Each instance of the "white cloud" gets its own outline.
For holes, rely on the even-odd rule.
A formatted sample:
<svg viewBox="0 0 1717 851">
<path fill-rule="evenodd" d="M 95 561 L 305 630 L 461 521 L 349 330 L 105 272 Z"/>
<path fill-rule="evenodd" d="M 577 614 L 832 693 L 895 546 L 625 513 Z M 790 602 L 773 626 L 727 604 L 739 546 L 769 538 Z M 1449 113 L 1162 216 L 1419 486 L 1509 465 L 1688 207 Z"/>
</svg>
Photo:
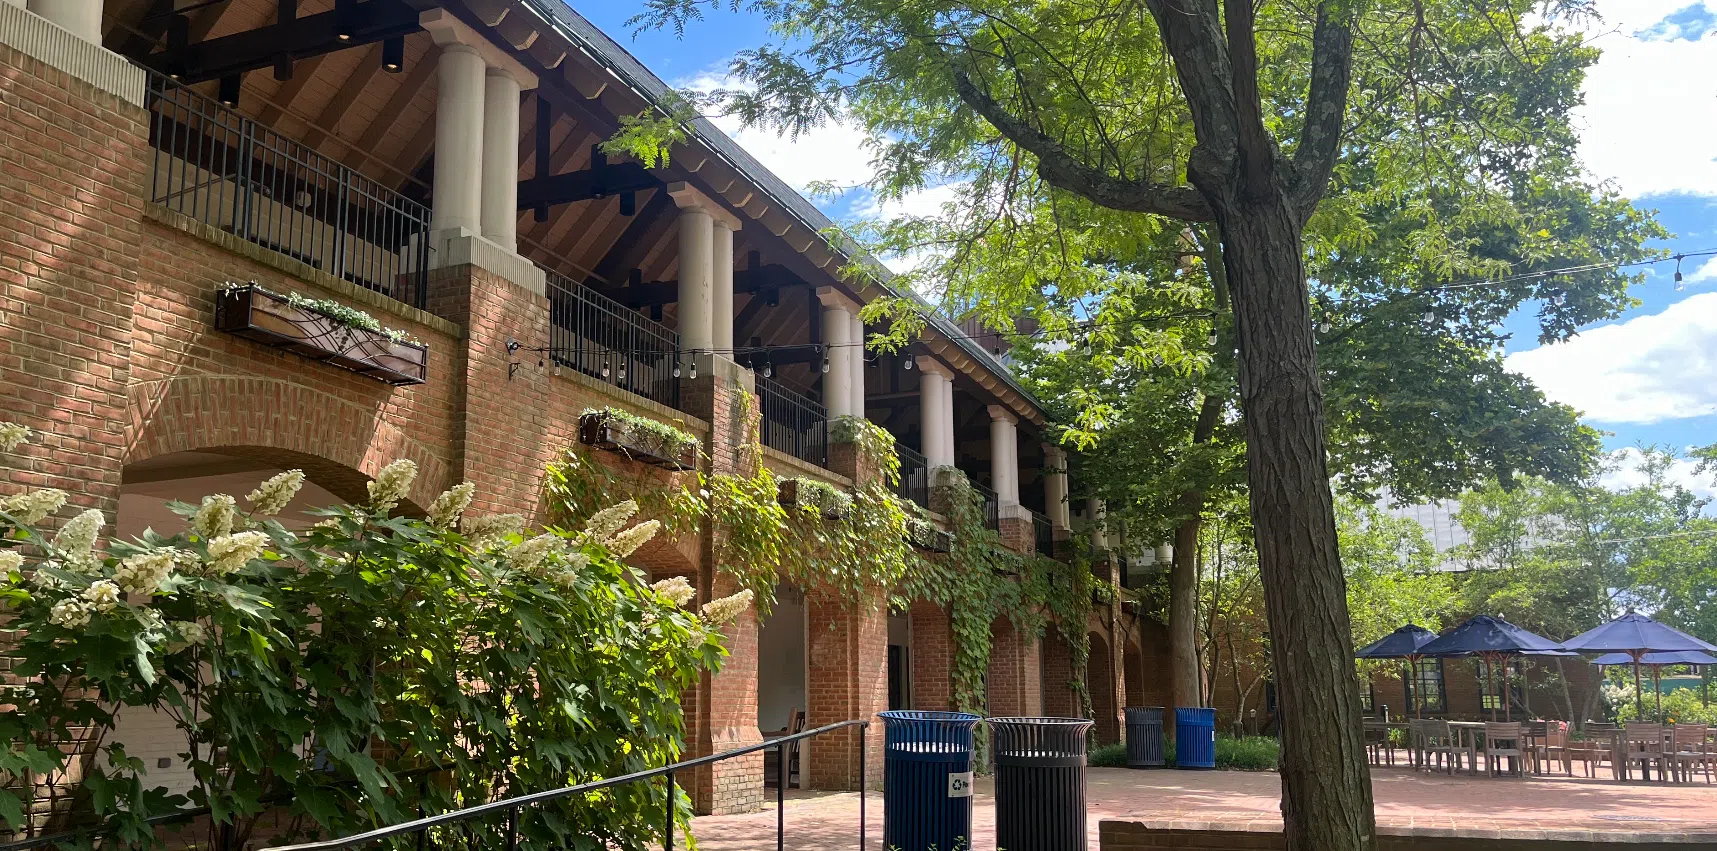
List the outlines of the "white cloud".
<svg viewBox="0 0 1717 851">
<path fill-rule="evenodd" d="M 1612 490 L 1622 490 L 1643 485 L 1648 482 L 1648 475 L 1641 468 L 1643 456 L 1639 450 L 1634 448 L 1625 448 L 1611 453 L 1611 460 L 1618 466 L 1604 474 L 1600 480 L 1601 485 Z M 1665 475 L 1670 483 L 1679 485 L 1698 496 L 1707 499 L 1717 497 L 1717 489 L 1710 474 L 1700 474 L 1696 472 L 1697 462 L 1685 459 L 1678 459 L 1672 462 Z"/>
<path fill-rule="evenodd" d="M 1640 316 L 1623 322 L 1584 331 L 1570 341 L 1515 353 L 1507 357 L 1507 367 L 1532 379 L 1550 398 L 1573 406 L 1595 422 L 1644 424 L 1717 413 L 1717 293 L 1702 293 L 1688 297 L 1660 313 Z"/>
<path fill-rule="evenodd" d="M 1587 167 L 1599 178 L 1613 178 L 1629 196 L 1676 192 L 1717 194 L 1717 151 L 1710 142 L 1717 134 L 1717 50 L 1712 36 L 1694 39 L 1688 29 L 1677 29 L 1675 38 L 1664 37 L 1664 24 L 1696 4 L 1685 0 L 1600 0 L 1598 7 L 1604 21 L 1593 26 L 1593 44 L 1604 51 L 1598 63 L 1589 72 L 1584 86 L 1585 105 L 1576 112 L 1582 137 L 1581 152 Z"/>
<path fill-rule="evenodd" d="M 1717 280 L 1717 258 L 1713 258 L 1706 261 L 1692 272 L 1685 275 L 1684 283 L 1696 283 L 1713 280 Z"/>
<path fill-rule="evenodd" d="M 862 129 L 850 123 L 828 123 L 815 127 L 795 138 L 761 128 L 747 128 L 737 117 L 717 116 L 710 120 L 789 185 L 803 194 L 814 183 L 825 182 L 845 186 L 856 186 L 869 180 L 875 171 L 871 166 L 872 153 L 865 147 L 866 135 Z M 706 92 L 740 88 L 743 84 L 725 75 L 706 73 L 693 78 L 675 82 L 676 87 Z"/>
</svg>

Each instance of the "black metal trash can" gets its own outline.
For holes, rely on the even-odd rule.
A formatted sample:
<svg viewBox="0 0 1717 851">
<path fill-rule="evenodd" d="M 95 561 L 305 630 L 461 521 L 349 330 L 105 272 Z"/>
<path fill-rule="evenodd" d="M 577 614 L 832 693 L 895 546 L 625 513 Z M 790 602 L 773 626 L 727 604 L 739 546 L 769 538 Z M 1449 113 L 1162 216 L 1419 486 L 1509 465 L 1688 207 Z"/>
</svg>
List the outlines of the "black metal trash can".
<svg viewBox="0 0 1717 851">
<path fill-rule="evenodd" d="M 1086 851 L 1086 761 L 1087 733 L 1095 723 L 1086 719 L 1030 717 L 986 718 L 992 732 L 996 773 L 995 784 L 997 847 L 1006 851 Z"/>
<path fill-rule="evenodd" d="M 1163 721 L 1164 707 L 1125 707 L 1127 762 L 1129 768 L 1165 768 L 1165 751 Z"/>
<path fill-rule="evenodd" d="M 885 727 L 884 783 L 884 848 L 902 851 L 942 851 L 971 847 L 973 729 L 981 717 L 970 713 L 929 711 L 887 711 L 879 713 Z"/>
</svg>

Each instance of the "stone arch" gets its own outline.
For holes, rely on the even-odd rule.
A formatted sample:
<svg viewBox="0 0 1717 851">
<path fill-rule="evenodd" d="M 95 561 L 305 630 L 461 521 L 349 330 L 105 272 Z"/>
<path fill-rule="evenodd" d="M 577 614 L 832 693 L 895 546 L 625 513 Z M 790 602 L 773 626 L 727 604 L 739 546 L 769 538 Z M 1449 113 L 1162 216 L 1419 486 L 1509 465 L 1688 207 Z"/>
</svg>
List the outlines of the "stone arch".
<svg viewBox="0 0 1717 851">
<path fill-rule="evenodd" d="M 452 468 L 445 454 L 412 437 L 410 427 L 392 406 L 359 404 L 327 392 L 277 379 L 223 375 L 183 375 L 130 386 L 125 463 L 130 465 L 175 452 L 211 452 L 285 468 L 301 468 L 329 492 L 352 502 L 368 497 L 364 484 L 389 462 L 402 458 L 416 462 L 419 471 L 408 500 L 416 506 L 426 506 L 452 482 Z"/>
<path fill-rule="evenodd" d="M 1099 743 L 1120 741 L 1118 715 L 1120 710 L 1116 706 L 1116 673 L 1108 640 L 1104 635 L 1094 631 L 1088 634 L 1089 654 L 1085 681 L 1095 723 L 1092 734 Z"/>
</svg>

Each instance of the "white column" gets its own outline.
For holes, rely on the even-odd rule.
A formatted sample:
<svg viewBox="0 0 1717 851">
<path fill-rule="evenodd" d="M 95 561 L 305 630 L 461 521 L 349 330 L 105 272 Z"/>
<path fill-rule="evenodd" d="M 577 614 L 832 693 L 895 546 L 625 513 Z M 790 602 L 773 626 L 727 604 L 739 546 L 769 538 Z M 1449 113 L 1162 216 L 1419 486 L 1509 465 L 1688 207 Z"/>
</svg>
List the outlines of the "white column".
<svg viewBox="0 0 1717 851">
<path fill-rule="evenodd" d="M 26 3 L 19 0 L 11 0 L 13 5 L 22 6 L 82 39 L 99 45 L 101 41 L 101 20 L 103 9 L 103 0 L 30 0 Z"/>
<path fill-rule="evenodd" d="M 1092 498 L 1086 501 L 1088 514 L 1093 518 L 1094 522 L 1091 531 L 1091 542 L 1093 547 L 1100 550 L 1108 546 L 1106 531 L 1106 507 L 1103 500 Z"/>
<path fill-rule="evenodd" d="M 830 417 L 858 415 L 853 405 L 855 397 L 852 384 L 855 378 L 851 314 L 854 306 L 851 300 L 833 287 L 819 287 L 816 292 L 822 307 L 821 339 L 831 366 L 830 371 L 823 375 L 823 398 Z"/>
<path fill-rule="evenodd" d="M 432 226 L 433 231 L 460 229 L 473 233 L 481 233 L 481 213 L 486 62 L 474 47 L 460 43 L 444 44 L 438 63 Z"/>
<path fill-rule="evenodd" d="M 987 409 L 991 419 L 990 429 L 991 471 L 992 487 L 997 493 L 999 506 L 1019 505 L 1019 470 L 1017 444 L 1017 418 L 1002 405 L 988 405 Z"/>
<path fill-rule="evenodd" d="M 678 323 L 683 348 L 694 351 L 708 351 L 714 348 L 712 266 L 713 220 L 707 211 L 697 207 L 684 207 L 679 218 Z"/>
<path fill-rule="evenodd" d="M 928 356 L 918 356 L 917 363 L 920 371 L 922 444 L 929 469 L 955 465 L 954 425 L 952 384 L 952 372 L 938 361 Z"/>
<path fill-rule="evenodd" d="M 1070 506 L 1068 502 L 1068 481 L 1066 452 L 1059 447 L 1044 443 L 1044 481 L 1046 512 L 1054 528 L 1070 529 Z"/>
<path fill-rule="evenodd" d="M 864 417 L 866 409 L 865 396 L 865 349 L 863 345 L 865 338 L 863 322 L 856 310 L 849 314 L 850 330 L 848 339 L 853 345 L 849 346 L 850 354 L 848 367 L 851 371 L 850 390 L 852 397 L 849 405 L 855 416 Z"/>
<path fill-rule="evenodd" d="M 483 98 L 481 194 L 480 213 L 482 236 L 509 252 L 517 251 L 518 146 L 520 135 L 520 84 L 508 71 L 500 68 L 488 68 Z"/>
<path fill-rule="evenodd" d="M 713 260 L 712 318 L 714 348 L 731 357 L 734 341 L 733 279 L 734 275 L 734 232 L 736 228 L 729 222 L 718 220 L 713 222 Z"/>
</svg>

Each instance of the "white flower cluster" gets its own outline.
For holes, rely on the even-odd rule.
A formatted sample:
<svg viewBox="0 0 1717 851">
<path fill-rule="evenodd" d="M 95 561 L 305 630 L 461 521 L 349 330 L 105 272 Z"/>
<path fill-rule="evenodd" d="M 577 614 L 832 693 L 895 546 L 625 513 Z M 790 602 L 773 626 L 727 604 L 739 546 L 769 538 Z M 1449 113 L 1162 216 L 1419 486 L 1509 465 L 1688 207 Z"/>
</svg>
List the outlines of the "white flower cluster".
<svg viewBox="0 0 1717 851">
<path fill-rule="evenodd" d="M 438 529 L 446 530 L 454 528 L 459 522 L 463 513 L 470 504 L 474 496 L 475 486 L 469 482 L 462 482 L 439 495 L 431 505 L 428 511 L 428 518 L 431 525 Z"/>
<path fill-rule="evenodd" d="M 732 622 L 751 606 L 754 596 L 750 588 L 729 596 L 710 601 L 702 606 L 699 613 L 706 625 L 713 627 L 722 626 Z"/>
<path fill-rule="evenodd" d="M 521 533 L 525 525 L 525 518 L 518 514 L 497 514 L 462 518 L 461 531 L 470 540 L 473 547 L 479 550 L 487 549 L 496 545 L 505 537 Z"/>
<path fill-rule="evenodd" d="M 94 582 L 83 592 L 82 597 L 93 610 L 103 612 L 110 611 L 119 605 L 121 589 L 116 583 L 110 580 L 103 579 Z"/>
<path fill-rule="evenodd" d="M 75 598 L 68 598 L 57 603 L 52 607 L 48 619 L 51 624 L 69 629 L 78 629 L 87 625 L 91 618 L 90 610 L 82 600 Z"/>
<path fill-rule="evenodd" d="M 61 570 L 64 566 L 58 561 L 50 560 L 40 564 L 32 576 L 31 581 L 35 586 L 43 590 L 55 590 L 60 588 L 64 583 L 56 577 L 49 573 L 47 569 Z"/>
<path fill-rule="evenodd" d="M 638 509 L 637 503 L 633 500 L 626 501 L 594 513 L 587 521 L 584 528 L 585 539 L 589 541 L 606 541 L 625 526 Z"/>
<path fill-rule="evenodd" d="M 236 514 L 236 502 L 232 496 L 224 494 L 213 494 L 205 497 L 191 521 L 192 530 L 203 540 L 208 541 L 229 534 L 232 530 Z"/>
<path fill-rule="evenodd" d="M 209 541 L 207 572 L 213 576 L 224 576 L 240 570 L 253 559 L 260 557 L 270 538 L 265 533 L 254 531 L 245 531 L 221 536 Z"/>
<path fill-rule="evenodd" d="M 23 561 L 22 554 L 14 550 L 0 550 L 0 575 L 8 576 L 13 572 L 21 569 Z"/>
<path fill-rule="evenodd" d="M 278 474 L 266 480 L 248 494 L 245 499 L 251 504 L 253 512 L 265 516 L 272 516 L 285 509 L 295 497 L 305 481 L 305 475 L 302 470 L 294 469 Z"/>
<path fill-rule="evenodd" d="M 186 644 L 198 644 L 205 640 L 208 634 L 206 628 L 194 621 L 174 621 L 172 627 Z"/>
<path fill-rule="evenodd" d="M 94 546 L 105 523 L 104 515 L 99 509 L 88 509 L 66 523 L 54 537 L 53 544 L 71 569 L 88 570 L 94 566 L 95 561 Z"/>
<path fill-rule="evenodd" d="M 56 489 L 43 489 L 24 492 L 0 499 L 0 510 L 11 516 L 21 523 L 28 525 L 34 524 L 57 511 L 66 504 L 67 496 L 63 491 Z"/>
<path fill-rule="evenodd" d="M 623 531 L 604 541 L 604 546 L 617 557 L 626 558 L 654 537 L 660 528 L 660 522 L 653 519 Z"/>
<path fill-rule="evenodd" d="M 397 506 L 407 495 L 419 469 L 413 461 L 406 459 L 398 459 L 388 464 L 380 470 L 374 480 L 367 484 L 371 509 L 380 512 L 388 512 Z"/>
<path fill-rule="evenodd" d="M 696 590 L 684 576 L 678 576 L 659 581 L 650 586 L 653 591 L 667 600 L 676 607 L 683 607 L 696 597 Z"/>
<path fill-rule="evenodd" d="M 0 423 L 0 451 L 11 452 L 28 441 L 32 431 L 26 426 L 8 421 Z"/>
<path fill-rule="evenodd" d="M 578 576 L 589 565 L 589 557 L 581 552 L 569 552 L 567 542 L 553 533 L 545 533 L 519 542 L 508 551 L 508 555 L 516 568 L 539 579 L 550 582 L 563 589 L 572 589 Z"/>
<path fill-rule="evenodd" d="M 131 555 L 122 560 L 112 577 L 126 593 L 154 595 L 175 565 L 177 553 L 172 548 Z"/>
</svg>

